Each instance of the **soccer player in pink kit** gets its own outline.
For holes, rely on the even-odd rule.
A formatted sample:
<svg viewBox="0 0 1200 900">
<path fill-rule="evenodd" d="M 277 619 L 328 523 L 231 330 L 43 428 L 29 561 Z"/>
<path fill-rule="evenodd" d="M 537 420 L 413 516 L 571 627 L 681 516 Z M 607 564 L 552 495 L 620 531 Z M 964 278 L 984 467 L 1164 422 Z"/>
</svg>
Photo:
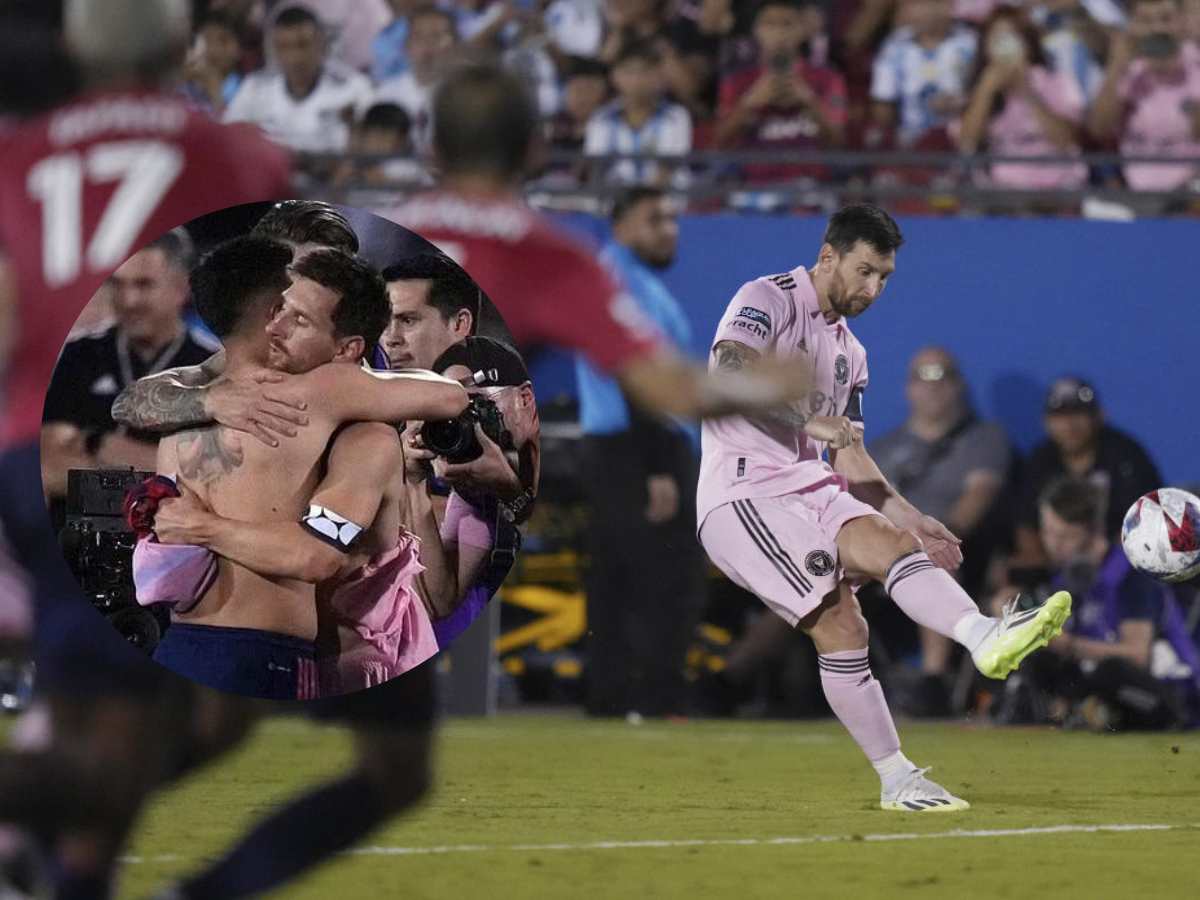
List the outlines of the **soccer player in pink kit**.
<svg viewBox="0 0 1200 900">
<path fill-rule="evenodd" d="M 859 580 L 879 579 L 898 606 L 914 621 L 963 644 L 984 676 L 1004 679 L 1027 655 L 1058 634 L 1070 611 L 1071 596 L 1061 591 L 1033 610 L 1017 611 L 1015 599 L 998 619 L 984 616 L 948 572 L 962 563 L 958 539 L 936 519 L 922 514 L 891 487 L 863 446 L 862 397 L 868 381 L 865 351 L 845 321 L 865 312 L 879 296 L 895 267 L 895 255 L 903 240 L 896 223 L 882 209 L 858 203 L 844 208 L 831 217 L 815 265 L 745 283 L 730 303 L 716 331 L 709 368 L 739 370 L 763 358 L 805 355 L 813 362 L 814 386 L 807 399 L 782 412 L 704 421 L 697 511 L 700 540 L 713 562 L 734 582 L 757 595 L 777 614 L 809 635 L 816 645 L 822 684 L 828 703 L 880 775 L 882 809 L 917 812 L 962 810 L 970 805 L 927 778 L 904 754 L 880 684 L 872 677 L 868 657 L 868 628 L 851 587 Z"/>
</svg>

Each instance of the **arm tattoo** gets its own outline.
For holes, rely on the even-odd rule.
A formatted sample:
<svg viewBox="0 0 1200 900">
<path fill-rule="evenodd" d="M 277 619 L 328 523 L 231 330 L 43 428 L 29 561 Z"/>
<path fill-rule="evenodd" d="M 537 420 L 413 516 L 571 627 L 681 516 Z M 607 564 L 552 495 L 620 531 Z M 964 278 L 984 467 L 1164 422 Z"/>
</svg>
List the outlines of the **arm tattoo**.
<svg viewBox="0 0 1200 900">
<path fill-rule="evenodd" d="M 753 363 L 760 355 L 756 350 L 736 341 L 725 340 L 717 343 L 714 349 L 717 362 L 717 368 L 723 371 L 741 371 L 751 367 Z M 789 405 L 757 413 L 754 418 L 761 422 L 784 426 L 800 430 L 808 420 L 808 416 Z"/>
<path fill-rule="evenodd" d="M 112 404 L 113 420 L 137 429 L 163 433 L 210 423 L 212 419 L 204 409 L 205 388 L 200 387 L 188 387 L 163 374 L 143 379 L 125 388 Z"/>
<path fill-rule="evenodd" d="M 717 358 L 717 367 L 722 370 L 737 371 L 744 369 L 747 362 L 757 357 L 757 352 L 739 342 L 726 340 L 718 342 L 714 351 Z"/>
<path fill-rule="evenodd" d="M 184 431 L 176 436 L 179 474 L 189 482 L 207 484 L 229 474 L 242 465 L 245 458 L 240 439 L 228 429 L 219 426 Z"/>
</svg>

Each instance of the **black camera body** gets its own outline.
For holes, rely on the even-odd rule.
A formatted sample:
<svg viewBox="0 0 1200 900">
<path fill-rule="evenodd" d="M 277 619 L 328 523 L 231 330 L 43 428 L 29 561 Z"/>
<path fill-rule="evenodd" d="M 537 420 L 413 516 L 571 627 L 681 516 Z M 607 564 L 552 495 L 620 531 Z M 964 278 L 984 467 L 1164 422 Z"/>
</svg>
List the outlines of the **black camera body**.
<svg viewBox="0 0 1200 900">
<path fill-rule="evenodd" d="M 153 473 L 119 470 L 69 470 L 66 524 L 59 536 L 61 549 L 68 565 L 88 600 L 130 643 L 151 653 L 169 622 L 167 610 L 144 608 L 137 603 L 132 570 L 132 557 L 137 538 L 123 517 L 123 503 L 126 490 Z"/>
<path fill-rule="evenodd" d="M 455 419 L 424 423 L 420 434 L 426 448 L 451 463 L 464 463 L 473 461 L 482 455 L 483 449 L 475 433 L 475 425 L 479 424 L 486 435 L 503 449 L 508 450 L 513 448 L 512 435 L 505 427 L 502 413 L 494 401 L 479 395 L 471 396 L 467 409 Z"/>
</svg>

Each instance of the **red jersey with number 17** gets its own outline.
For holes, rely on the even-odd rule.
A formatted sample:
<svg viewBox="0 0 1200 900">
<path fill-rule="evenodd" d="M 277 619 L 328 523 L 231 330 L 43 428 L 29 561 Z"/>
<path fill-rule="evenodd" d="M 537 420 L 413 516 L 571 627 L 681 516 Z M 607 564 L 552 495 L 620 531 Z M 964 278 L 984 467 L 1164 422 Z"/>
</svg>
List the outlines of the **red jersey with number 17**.
<svg viewBox="0 0 1200 900">
<path fill-rule="evenodd" d="M 285 198 L 290 191 L 290 157 L 249 125 L 225 125 L 215 122 L 177 96 L 149 90 L 100 92 L 82 97 L 13 130 L 0 140 L 0 255 L 15 273 L 17 296 L 16 342 L 4 376 L 3 409 L 0 413 L 0 450 L 38 438 L 43 402 L 57 356 L 77 315 L 106 278 L 138 249 L 170 229 L 209 212 L 237 204 Z"/>
<path fill-rule="evenodd" d="M 431 241 L 466 270 L 495 305 L 522 353 L 543 347 L 582 353 L 601 370 L 612 372 L 629 361 L 654 352 L 662 339 L 656 327 L 585 244 L 567 235 L 545 217 L 515 199 L 480 200 L 435 190 L 380 214 Z"/>
</svg>

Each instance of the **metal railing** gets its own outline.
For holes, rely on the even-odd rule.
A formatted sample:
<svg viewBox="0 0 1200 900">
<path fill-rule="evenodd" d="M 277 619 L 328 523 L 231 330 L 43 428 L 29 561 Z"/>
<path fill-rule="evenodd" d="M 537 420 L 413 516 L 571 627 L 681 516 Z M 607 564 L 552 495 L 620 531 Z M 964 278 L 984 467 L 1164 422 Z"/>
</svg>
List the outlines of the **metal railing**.
<svg viewBox="0 0 1200 900">
<path fill-rule="evenodd" d="M 704 208 L 783 210 L 802 207 L 827 211 L 856 198 L 888 204 L 920 203 L 932 212 L 1011 212 L 1047 210 L 1068 214 L 1090 204 L 1094 214 L 1118 218 L 1140 215 L 1200 215 L 1200 157 L 1128 156 L 1112 153 L 1035 156 L 964 154 L 950 152 L 771 150 L 727 152 L 706 150 L 678 157 L 619 154 L 600 156 L 560 153 L 548 154 L 541 172 L 526 183 L 530 202 L 552 208 L 599 212 L 627 185 L 611 176 L 613 167 L 623 161 L 686 174 L 686 178 L 666 180 L 671 191 L 690 206 Z M 428 185 L 428 180 L 364 180 L 362 172 L 374 165 L 395 160 L 391 157 L 339 155 L 303 156 L 299 168 L 308 174 L 304 188 L 325 198 L 360 205 L 383 206 Z M 987 184 L 986 172 L 994 165 L 1064 166 L 1083 164 L 1090 168 L 1090 183 L 1071 189 L 1024 189 Z M 1194 174 L 1180 187 L 1167 191 L 1143 191 L 1100 183 L 1130 165 L 1191 166 Z M 744 170 L 763 166 L 787 166 L 810 171 L 789 177 L 745 179 Z M 328 176 L 349 160 L 356 166 L 356 173 L 334 185 Z"/>
</svg>

